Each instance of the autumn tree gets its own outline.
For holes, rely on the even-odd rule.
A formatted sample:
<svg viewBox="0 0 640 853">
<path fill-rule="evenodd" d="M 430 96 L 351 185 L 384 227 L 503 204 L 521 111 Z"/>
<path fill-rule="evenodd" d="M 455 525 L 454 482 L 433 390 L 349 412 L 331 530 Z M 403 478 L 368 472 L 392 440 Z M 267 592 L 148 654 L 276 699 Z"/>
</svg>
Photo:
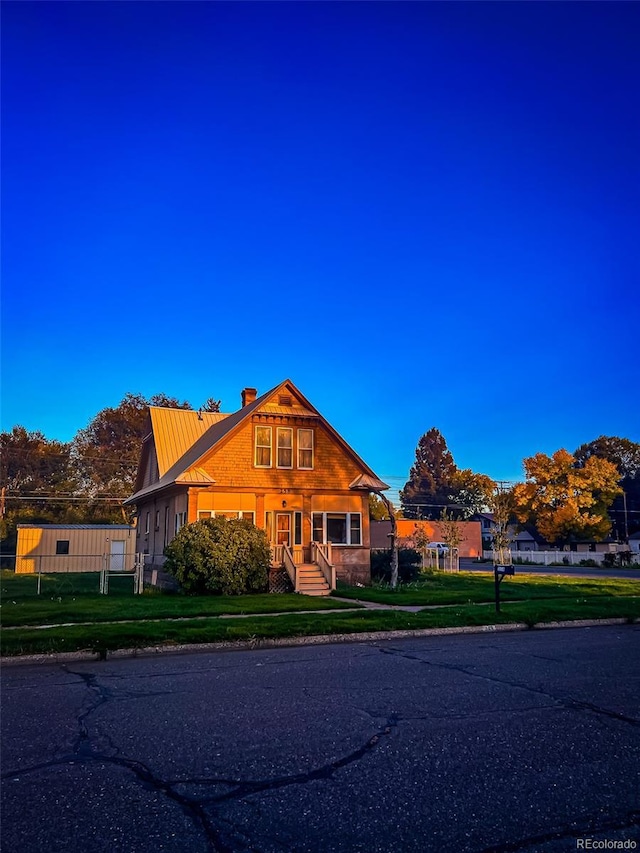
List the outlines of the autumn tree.
<svg viewBox="0 0 640 853">
<path fill-rule="evenodd" d="M 389 513 L 387 508 L 381 499 L 381 498 L 374 494 L 369 494 L 369 518 L 373 521 L 380 521 L 389 519 Z"/>
<path fill-rule="evenodd" d="M 615 465 L 594 455 L 586 460 L 581 468 L 577 466 L 575 457 L 562 448 L 549 457 L 541 452 L 524 460 L 526 482 L 515 485 L 513 492 L 515 514 L 522 523 L 534 523 L 541 535 L 552 544 L 563 545 L 573 539 L 602 541 L 610 532 L 611 524 L 607 511 L 613 500 L 620 490 L 618 485 L 619 473 Z"/>
<path fill-rule="evenodd" d="M 640 444 L 627 439 L 613 436 L 601 436 L 593 441 L 582 445 L 575 451 L 576 464 L 581 468 L 589 458 L 596 457 L 607 460 L 616 466 L 620 474 L 621 493 L 617 495 L 608 513 L 614 521 L 617 535 L 626 539 L 628 535 L 640 529 Z"/>
</svg>

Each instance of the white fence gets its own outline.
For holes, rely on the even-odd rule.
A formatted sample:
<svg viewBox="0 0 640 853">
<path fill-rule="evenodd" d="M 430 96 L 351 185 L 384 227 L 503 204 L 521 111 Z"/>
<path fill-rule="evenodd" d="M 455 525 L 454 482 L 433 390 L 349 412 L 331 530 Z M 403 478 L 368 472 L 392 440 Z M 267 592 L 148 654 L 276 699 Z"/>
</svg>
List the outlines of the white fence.
<svg viewBox="0 0 640 853">
<path fill-rule="evenodd" d="M 581 552 L 571 551 L 554 550 L 550 551 L 511 551 L 512 563 L 517 564 L 544 565 L 547 566 L 556 563 L 562 565 L 580 565 L 582 561 L 588 560 L 603 565 L 606 554 L 611 552 Z M 483 558 L 493 560 L 493 551 L 486 549 L 483 553 Z"/>
</svg>

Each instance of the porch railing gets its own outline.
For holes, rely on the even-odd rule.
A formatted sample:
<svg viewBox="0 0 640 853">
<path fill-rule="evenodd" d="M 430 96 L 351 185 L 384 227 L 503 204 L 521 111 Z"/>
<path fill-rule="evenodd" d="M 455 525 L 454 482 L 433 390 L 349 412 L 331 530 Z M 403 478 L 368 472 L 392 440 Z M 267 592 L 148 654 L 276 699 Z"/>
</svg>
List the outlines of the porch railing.
<svg viewBox="0 0 640 853">
<path fill-rule="evenodd" d="M 296 564 L 290 548 L 287 545 L 277 546 L 282 549 L 282 562 L 289 576 L 294 588 L 295 592 L 299 592 L 297 582 L 298 576 Z"/>
<path fill-rule="evenodd" d="M 284 562 L 283 548 L 287 547 L 292 555 L 295 565 L 302 565 L 305 561 L 305 549 L 301 546 L 295 546 L 291 548 L 285 545 L 271 545 L 272 559 L 272 566 L 282 566 Z"/>
<path fill-rule="evenodd" d="M 311 548 L 312 562 L 316 563 L 321 570 L 331 590 L 336 590 L 336 572 L 335 567 L 331 561 L 331 543 L 325 545 L 313 542 Z"/>
</svg>

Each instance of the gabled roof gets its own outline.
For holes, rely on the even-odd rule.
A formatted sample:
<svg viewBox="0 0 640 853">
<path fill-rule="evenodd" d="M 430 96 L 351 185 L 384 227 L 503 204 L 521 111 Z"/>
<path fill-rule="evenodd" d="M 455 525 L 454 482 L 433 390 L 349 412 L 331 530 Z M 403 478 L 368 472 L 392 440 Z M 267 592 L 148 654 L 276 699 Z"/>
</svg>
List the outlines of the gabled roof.
<svg viewBox="0 0 640 853">
<path fill-rule="evenodd" d="M 213 415 L 209 425 L 199 431 L 193 419 L 198 413 L 189 410 L 167 409 L 158 410 L 150 409 L 151 415 L 152 435 L 158 457 L 159 481 L 141 489 L 125 501 L 125 505 L 134 504 L 141 498 L 176 484 L 209 485 L 215 482 L 200 466 L 205 456 L 242 427 L 257 411 L 262 410 L 270 414 L 304 414 L 321 422 L 334 439 L 365 473 L 380 483 L 374 473 L 302 394 L 290 380 L 286 380 L 231 415 Z M 295 400 L 293 407 L 281 407 L 278 396 L 285 391 Z M 186 447 L 188 430 L 195 439 Z M 202 413 L 203 418 L 210 413 Z M 173 435 L 177 431 L 180 437 Z"/>
<path fill-rule="evenodd" d="M 192 410 L 158 407 L 150 407 L 149 411 L 159 470 L 161 478 L 177 460 L 181 458 L 196 441 L 215 424 L 229 416 L 221 413 L 199 412 Z"/>
</svg>

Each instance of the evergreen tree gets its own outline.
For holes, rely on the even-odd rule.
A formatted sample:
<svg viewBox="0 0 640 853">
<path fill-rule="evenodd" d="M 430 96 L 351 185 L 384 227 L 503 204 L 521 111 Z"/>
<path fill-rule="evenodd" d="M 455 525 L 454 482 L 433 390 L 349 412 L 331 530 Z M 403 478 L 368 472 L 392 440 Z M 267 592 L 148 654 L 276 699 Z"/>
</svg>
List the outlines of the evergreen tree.
<svg viewBox="0 0 640 853">
<path fill-rule="evenodd" d="M 443 509 L 451 504 L 451 494 L 457 469 L 451 453 L 442 434 L 434 426 L 420 438 L 416 451 L 416 460 L 410 471 L 409 479 L 400 493 L 401 506 L 405 517 L 435 519 L 439 518 Z"/>
</svg>

